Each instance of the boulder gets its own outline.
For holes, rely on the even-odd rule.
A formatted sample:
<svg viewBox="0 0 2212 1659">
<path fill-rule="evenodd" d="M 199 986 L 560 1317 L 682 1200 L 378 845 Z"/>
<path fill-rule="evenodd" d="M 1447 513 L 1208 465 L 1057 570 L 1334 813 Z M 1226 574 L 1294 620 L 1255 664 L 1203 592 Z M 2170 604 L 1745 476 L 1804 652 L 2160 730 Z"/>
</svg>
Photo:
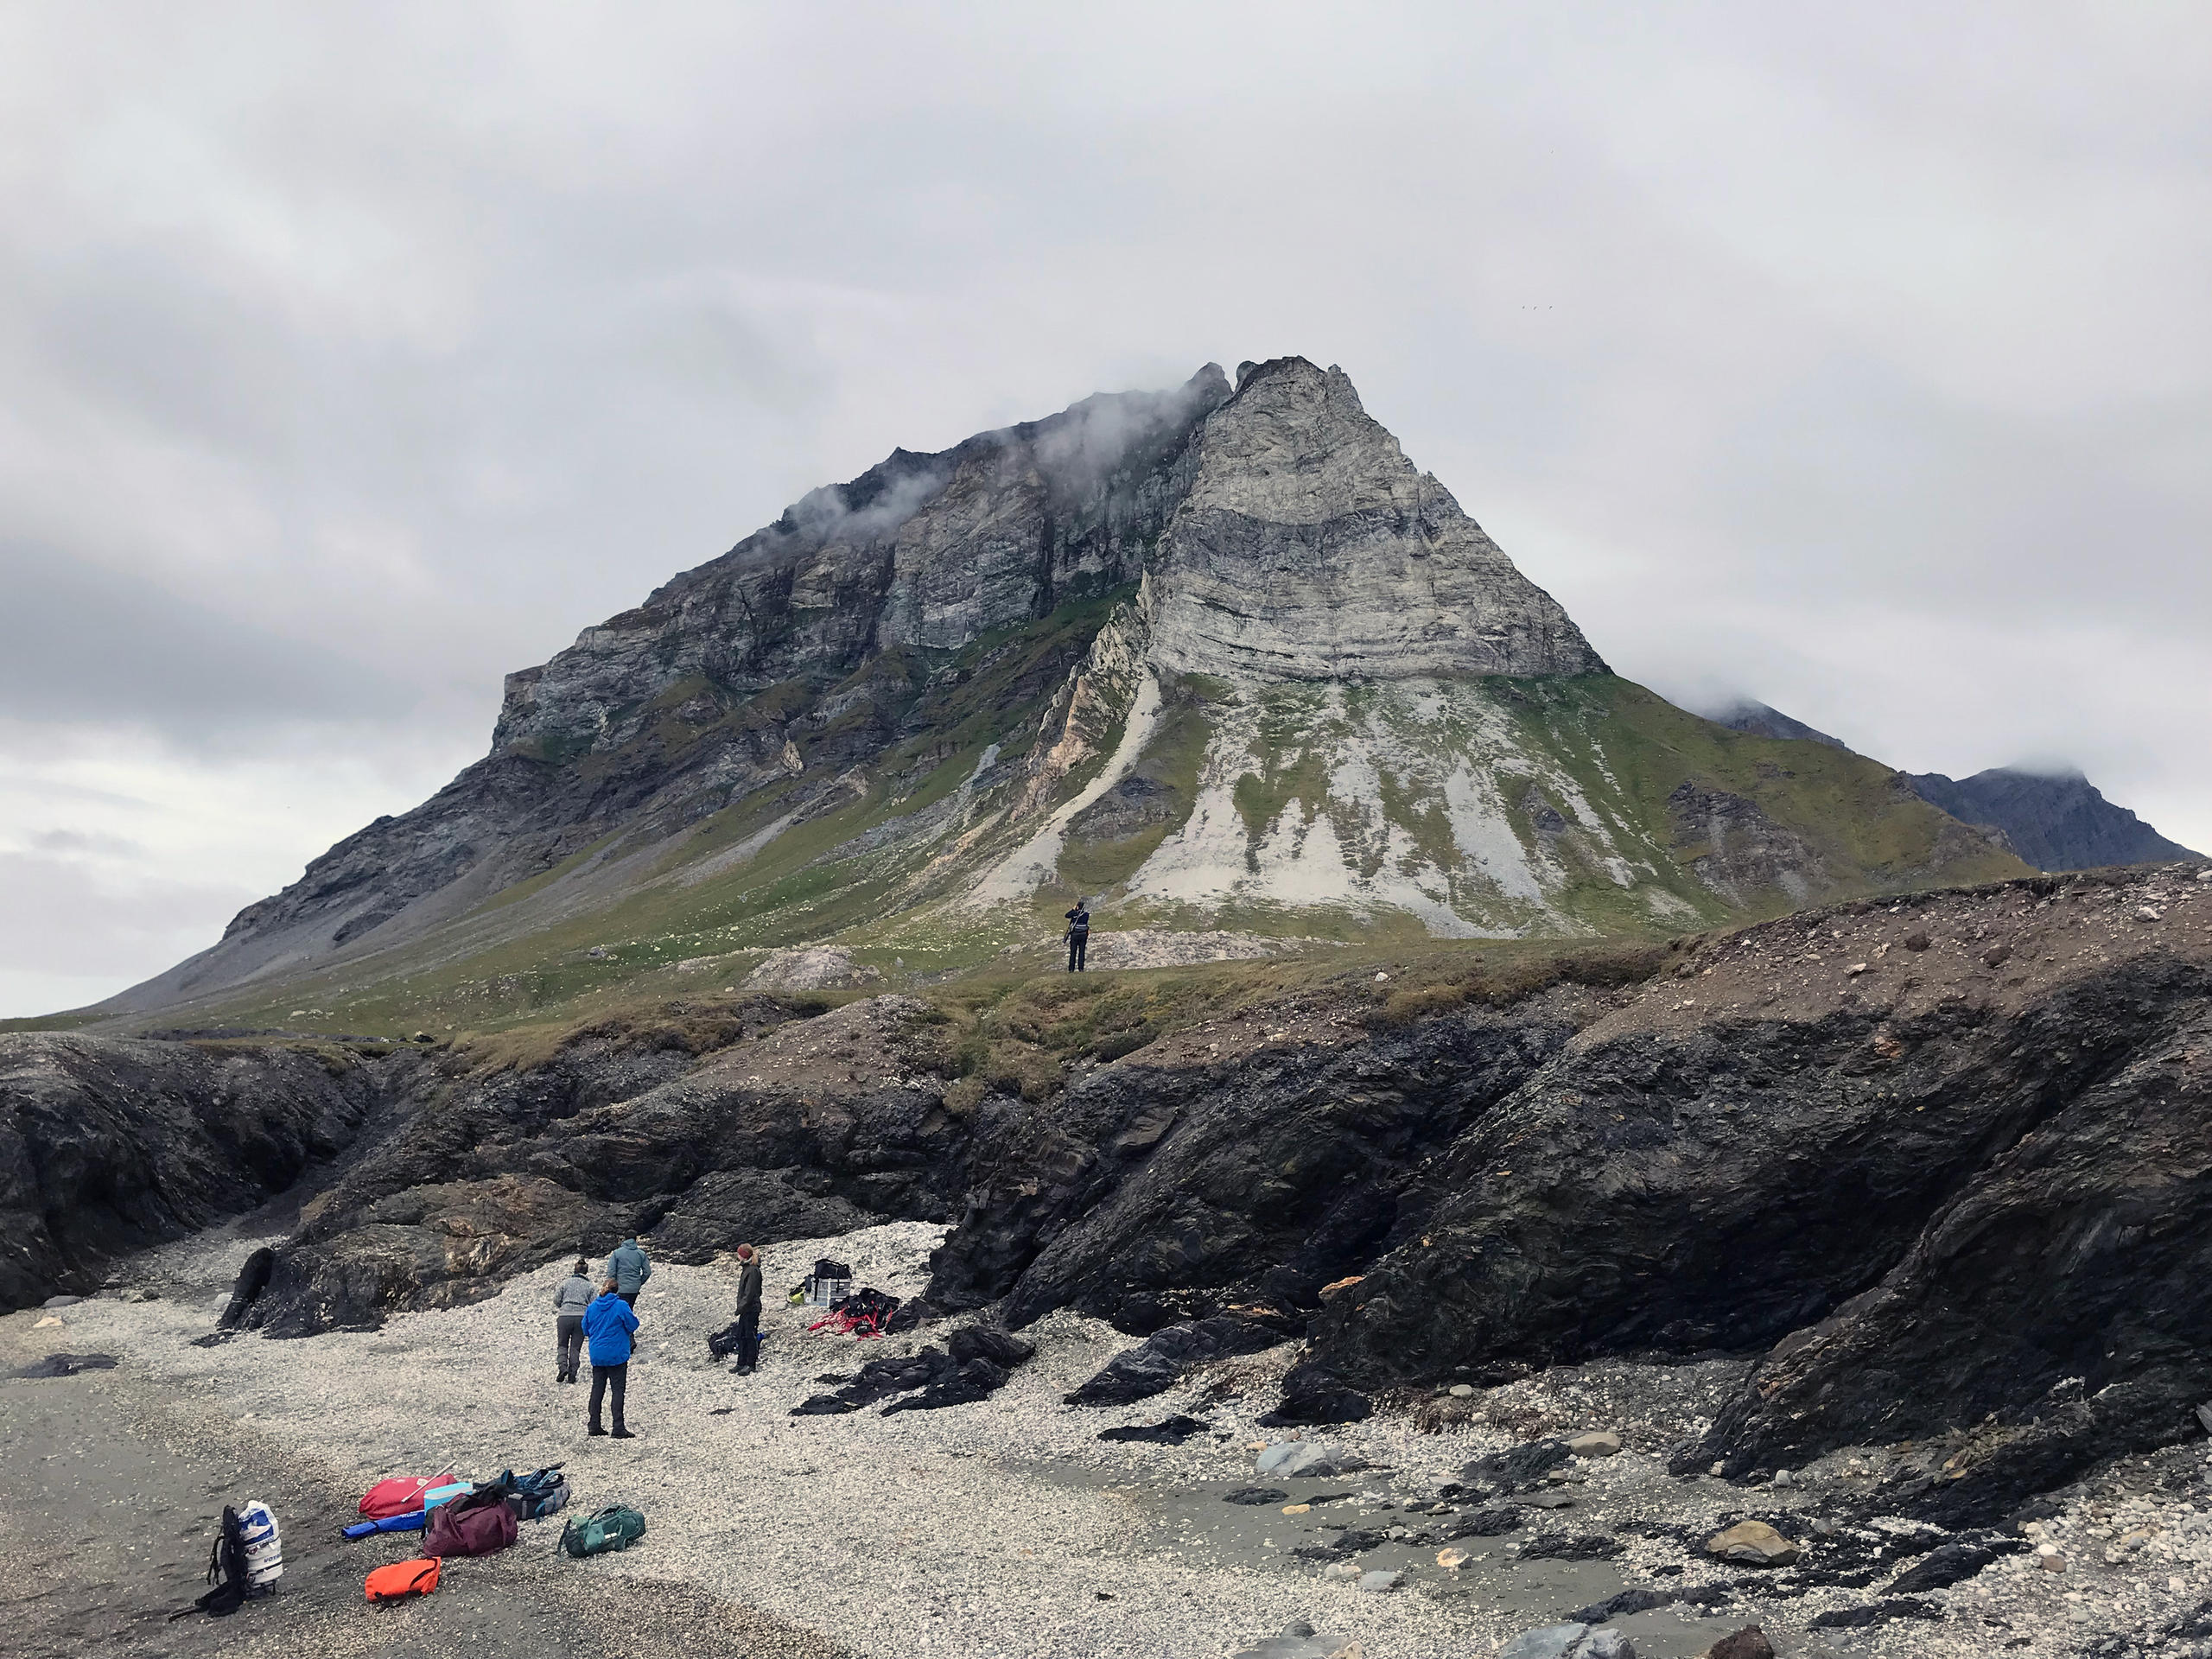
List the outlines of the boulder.
<svg viewBox="0 0 2212 1659">
<path fill-rule="evenodd" d="M 1021 1365 L 1035 1354 L 1033 1344 L 992 1325 L 973 1325 L 953 1332 L 946 1341 L 952 1359 L 963 1364 L 974 1358 L 983 1357 L 1007 1371 Z"/>
<path fill-rule="evenodd" d="M 1612 1457 L 1621 1452 L 1623 1445 L 1621 1436 L 1614 1431 L 1590 1431 L 1569 1438 L 1565 1443 L 1568 1451 L 1576 1457 L 1588 1459 Z"/>
<path fill-rule="evenodd" d="M 1257 1419 L 1259 1426 L 1271 1427 L 1300 1425 L 1320 1425 L 1362 1421 L 1372 1414 L 1372 1403 L 1367 1395 L 1346 1386 L 1340 1379 L 1324 1369 L 1308 1366 L 1294 1370 L 1284 1381 L 1280 1402 L 1274 1409 Z"/>
<path fill-rule="evenodd" d="M 1291 1441 L 1269 1444 L 1256 1455 L 1255 1473 L 1278 1478 L 1325 1477 L 1337 1474 L 1346 1455 L 1341 1448 L 1319 1442 Z"/>
<path fill-rule="evenodd" d="M 1155 1424 L 1122 1426 L 1101 1431 L 1096 1439 L 1109 1442 L 1148 1443 L 1179 1446 L 1195 1435 L 1206 1432 L 1207 1425 L 1200 1420 L 1178 1414 Z"/>
<path fill-rule="evenodd" d="M 776 951 L 753 969 L 742 982 L 742 989 L 753 992 L 786 994 L 852 988 L 881 982 L 881 970 L 855 960 L 849 950 L 837 946 L 809 946 Z"/>
<path fill-rule="evenodd" d="M 1517 1636 L 1498 1649 L 1495 1659 L 1637 1659 L 1633 1644 L 1619 1630 L 1610 1626 L 1593 1628 L 1579 1621 L 1535 1629 Z"/>
<path fill-rule="evenodd" d="M 1758 1625 L 1749 1625 L 1721 1638 L 1707 1649 L 1707 1659 L 1776 1659 L 1775 1650 Z"/>
<path fill-rule="evenodd" d="M 1482 1458 L 1464 1465 L 1460 1478 L 1465 1481 L 1496 1485 L 1503 1492 L 1536 1483 L 1545 1473 L 1568 1461 L 1572 1454 L 1564 1440 L 1545 1440 Z"/>
<path fill-rule="evenodd" d="M 1764 1521 L 1745 1520 L 1713 1535 L 1706 1541 L 1706 1551 L 1715 1559 L 1735 1564 L 1766 1567 L 1792 1566 L 1801 1558 L 1801 1548 Z"/>
<path fill-rule="evenodd" d="M 1620 1554 L 1625 1548 L 1622 1541 L 1603 1534 L 1575 1535 L 1554 1534 L 1534 1538 L 1521 1549 L 1519 1558 L 1523 1560 L 1548 1560 L 1579 1561 L 1610 1560 Z"/>
<path fill-rule="evenodd" d="M 1079 1388 L 1065 1396 L 1065 1404 L 1086 1406 L 1126 1405 L 1166 1390 L 1198 1366 L 1230 1355 L 1259 1351 L 1281 1339 L 1274 1331 L 1254 1321 L 1224 1316 L 1160 1329 L 1141 1344 L 1118 1355 Z"/>
<path fill-rule="evenodd" d="M 1948 1586 L 1974 1576 L 1998 1558 L 1995 1551 L 1968 1542 L 1951 1542 L 1941 1546 L 1898 1576 L 1889 1587 L 1889 1593 L 1895 1595 L 1912 1594 Z"/>
<path fill-rule="evenodd" d="M 931 1410 L 981 1402 L 1008 1381 L 1008 1372 L 987 1358 L 978 1357 L 958 1366 L 957 1375 L 888 1403 L 880 1414 L 888 1415 L 911 1410 Z"/>
<path fill-rule="evenodd" d="M 1567 1659 L 1589 1631 L 1590 1626 L 1578 1622 L 1556 1624 L 1525 1631 L 1511 1639 L 1497 1651 L 1496 1659 Z"/>
<path fill-rule="evenodd" d="M 1236 1651 L 1231 1659 L 1362 1659 L 1362 1650 L 1357 1640 L 1317 1632 L 1312 1624 L 1300 1619 L 1286 1627 L 1282 1632 Z"/>
<path fill-rule="evenodd" d="M 1675 1599 L 1674 1592 L 1658 1591 L 1644 1587 L 1632 1587 L 1622 1591 L 1603 1601 L 1578 1611 L 1573 1618 L 1592 1626 L 1603 1625 L 1612 1619 L 1649 1611 L 1669 1605 Z"/>
</svg>

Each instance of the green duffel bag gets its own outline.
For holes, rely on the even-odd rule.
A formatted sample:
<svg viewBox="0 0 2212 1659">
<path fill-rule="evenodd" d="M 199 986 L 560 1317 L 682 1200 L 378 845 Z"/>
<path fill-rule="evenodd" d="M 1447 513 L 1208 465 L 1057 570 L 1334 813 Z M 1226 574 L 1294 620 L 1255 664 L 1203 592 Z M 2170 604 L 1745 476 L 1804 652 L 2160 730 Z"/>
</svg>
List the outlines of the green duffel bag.
<svg viewBox="0 0 2212 1659">
<path fill-rule="evenodd" d="M 637 1510 L 620 1504 L 606 1507 L 581 1520 L 569 1520 L 564 1526 L 559 1543 L 572 1557 L 581 1558 L 609 1550 L 625 1549 L 643 1537 L 645 1530 L 645 1516 Z"/>
</svg>

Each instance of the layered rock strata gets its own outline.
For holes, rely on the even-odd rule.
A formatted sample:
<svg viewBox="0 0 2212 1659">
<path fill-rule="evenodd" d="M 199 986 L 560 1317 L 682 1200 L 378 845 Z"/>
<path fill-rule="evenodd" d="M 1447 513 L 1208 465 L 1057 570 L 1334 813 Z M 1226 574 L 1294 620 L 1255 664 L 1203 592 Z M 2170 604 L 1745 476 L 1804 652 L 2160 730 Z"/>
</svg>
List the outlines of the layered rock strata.
<svg viewBox="0 0 2212 1659">
<path fill-rule="evenodd" d="M 1368 416 L 1343 371 L 1289 357 L 1245 368 L 1236 396 L 1200 429 L 1190 491 L 1170 522 L 1160 558 L 1153 616 L 1154 663 L 1167 670 L 1267 680 L 1399 679 L 1423 677 L 1577 675 L 1605 666 L 1557 602 L 1527 579 L 1433 477 L 1417 471 L 1387 430 Z"/>
</svg>

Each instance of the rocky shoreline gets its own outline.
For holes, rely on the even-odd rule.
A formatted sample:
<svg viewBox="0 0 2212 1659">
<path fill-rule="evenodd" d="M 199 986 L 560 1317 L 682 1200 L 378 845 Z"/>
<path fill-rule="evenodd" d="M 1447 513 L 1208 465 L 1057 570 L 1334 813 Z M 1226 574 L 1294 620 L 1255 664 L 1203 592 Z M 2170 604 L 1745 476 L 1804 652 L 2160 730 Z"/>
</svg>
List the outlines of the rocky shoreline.
<svg viewBox="0 0 2212 1659">
<path fill-rule="evenodd" d="M 366 1481 L 397 1469 L 453 1461 L 472 1473 L 565 1461 L 581 1504 L 632 1500 L 651 1516 L 648 1542 L 626 1556 L 578 1564 L 549 1555 L 543 1540 L 456 1569 L 416 1622 L 467 1618 L 517 1630 L 630 1630 L 607 1649 L 645 1656 L 702 1650 L 671 1609 L 750 1622 L 758 1654 L 1231 1655 L 1301 1621 L 1378 1659 L 1473 1659 L 1529 1628 L 1593 1618 L 1627 1634 L 1643 1659 L 1687 1659 L 1751 1624 L 1784 1656 L 1961 1659 L 1966 1654 L 2193 1653 L 2190 1621 L 2212 1614 L 2212 1465 L 2202 1440 L 2103 1467 L 2012 1531 L 1948 1531 L 1866 1506 L 1910 1448 L 1867 1446 L 1758 1483 L 1669 1472 L 1666 1449 L 1699 1429 L 1742 1382 L 1741 1359 L 1666 1365 L 1613 1358 L 1543 1370 L 1506 1385 L 1389 1397 L 1368 1421 L 1306 1433 L 1301 1472 L 1260 1474 L 1256 1448 L 1287 1439 L 1258 1425 L 1298 1352 L 1294 1344 L 1218 1359 L 1162 1394 L 1127 1408 L 1066 1406 L 1061 1398 L 1131 1343 L 1099 1321 L 1063 1311 L 1032 1325 L 1037 1354 L 986 1400 L 933 1411 L 793 1417 L 818 1376 L 946 1339 L 946 1322 L 880 1343 L 806 1332 L 802 1313 L 772 1305 L 760 1374 L 733 1378 L 704 1351 L 734 1282 L 728 1262 L 664 1266 L 640 1301 L 645 1341 L 631 1385 L 635 1443 L 588 1440 L 578 1394 L 551 1381 L 548 1269 L 470 1306 L 397 1315 L 379 1331 L 197 1346 L 254 1236 L 209 1234 L 131 1261 L 120 1289 L 64 1310 L 42 1331 L 27 1312 L 0 1320 L 10 1363 L 60 1347 L 114 1352 L 122 1364 L 105 1377 L 8 1382 L 10 1425 L 32 1424 L 38 1389 L 110 1388 L 115 1410 L 163 1424 L 200 1480 L 154 1516 L 105 1515 L 106 1548 L 173 1556 L 166 1575 L 117 1588 L 105 1617 L 124 1651 L 153 1651 L 151 1614 L 187 1602 L 214 1507 L 253 1491 L 286 1510 L 286 1589 L 219 1628 L 192 1621 L 162 1636 L 183 1654 L 210 1629 L 251 1653 L 314 1630 L 320 1652 L 378 1651 L 399 1624 L 359 1604 L 358 1577 L 405 1541 L 337 1541 L 334 1526 Z M 919 1290 L 938 1229 L 906 1223 L 796 1245 L 770 1257 L 772 1290 L 822 1250 L 892 1294 Z M 1709 1541 L 1745 1521 L 1773 1527 L 1791 1546 L 1789 1560 L 1719 1560 Z M 1180 1415 L 1200 1426 L 1179 1445 L 1100 1440 L 1101 1430 Z M 113 1461 L 117 1446 L 87 1439 L 66 1447 L 81 1482 Z M 53 1493 L 28 1487 L 16 1541 L 52 1520 Z M 583 1583 L 608 1602 L 595 1624 L 564 1624 Z"/>
</svg>

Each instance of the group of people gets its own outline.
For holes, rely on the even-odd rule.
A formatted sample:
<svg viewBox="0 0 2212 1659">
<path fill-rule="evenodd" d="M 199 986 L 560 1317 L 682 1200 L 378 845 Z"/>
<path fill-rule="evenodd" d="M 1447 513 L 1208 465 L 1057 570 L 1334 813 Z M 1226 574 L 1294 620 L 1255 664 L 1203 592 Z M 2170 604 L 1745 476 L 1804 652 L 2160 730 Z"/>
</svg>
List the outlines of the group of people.
<svg viewBox="0 0 2212 1659">
<path fill-rule="evenodd" d="M 610 1255 L 605 1273 L 594 1284 L 587 1258 L 580 1257 L 552 1296 L 556 1317 L 556 1381 L 566 1385 L 577 1383 L 587 1350 L 593 1371 L 588 1414 L 588 1434 L 634 1439 L 625 1421 L 627 1373 L 640 1323 L 634 1306 L 653 1268 L 645 1250 L 634 1236 L 626 1239 Z M 737 1300 L 736 1375 L 752 1375 L 757 1363 L 763 1281 L 760 1253 L 750 1243 L 739 1245 L 735 1253 L 741 1266 Z M 1087 904 L 1080 900 L 1067 914 L 1068 971 L 1084 971 L 1090 916 Z M 602 1402 L 611 1402 L 612 1430 L 602 1426 Z"/>
<path fill-rule="evenodd" d="M 556 1318 L 556 1382 L 576 1384 L 586 1351 L 593 1371 L 588 1416 L 588 1433 L 620 1439 L 635 1438 L 624 1421 L 627 1373 L 640 1323 L 634 1306 L 652 1270 L 650 1259 L 635 1237 L 627 1238 L 613 1252 L 595 1291 L 587 1258 L 578 1257 L 570 1275 L 556 1287 L 553 1298 Z M 737 1374 L 751 1375 L 757 1363 L 763 1279 L 760 1255 L 749 1243 L 736 1249 L 741 1268 L 737 1303 Z M 611 1402 L 612 1431 L 602 1426 L 602 1402 Z"/>
</svg>

